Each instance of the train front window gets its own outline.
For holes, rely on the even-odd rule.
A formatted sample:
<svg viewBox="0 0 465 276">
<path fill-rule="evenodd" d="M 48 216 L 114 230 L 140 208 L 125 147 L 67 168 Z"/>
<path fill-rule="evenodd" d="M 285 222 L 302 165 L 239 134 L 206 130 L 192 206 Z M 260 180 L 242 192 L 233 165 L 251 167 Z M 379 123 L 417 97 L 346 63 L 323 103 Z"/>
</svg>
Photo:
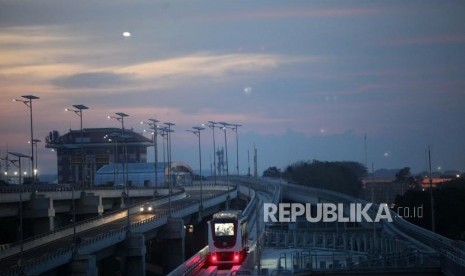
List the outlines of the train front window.
<svg viewBox="0 0 465 276">
<path fill-rule="evenodd" d="M 234 236 L 234 223 L 215 223 L 214 228 L 215 232 L 215 236 Z"/>
</svg>

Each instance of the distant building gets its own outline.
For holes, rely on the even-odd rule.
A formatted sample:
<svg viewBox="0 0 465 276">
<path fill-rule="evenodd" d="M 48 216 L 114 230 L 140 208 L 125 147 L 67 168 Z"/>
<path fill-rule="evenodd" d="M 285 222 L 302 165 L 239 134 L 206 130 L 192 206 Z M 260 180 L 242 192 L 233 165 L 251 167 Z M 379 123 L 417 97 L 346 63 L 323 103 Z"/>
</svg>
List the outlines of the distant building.
<svg viewBox="0 0 465 276">
<path fill-rule="evenodd" d="M 395 199 L 397 195 L 403 195 L 406 191 L 410 189 L 409 184 L 404 182 L 396 182 L 394 178 L 373 178 L 362 180 L 362 192 L 361 197 L 366 200 L 370 202 L 379 203 L 394 203 Z"/>
<path fill-rule="evenodd" d="M 436 177 L 432 177 L 431 180 L 432 187 L 435 188 L 441 185 L 446 182 L 452 181 L 453 180 L 452 178 Z M 423 189 L 429 189 L 430 187 L 430 181 L 429 177 L 424 177 L 421 182 L 421 185 Z"/>
<path fill-rule="evenodd" d="M 168 179 L 168 169 L 169 163 L 157 163 L 157 179 L 155 179 L 155 163 L 128 163 L 127 169 L 123 163 L 115 164 L 108 164 L 101 167 L 96 174 L 94 184 L 96 186 L 124 186 L 124 179 L 127 178 L 129 186 L 140 187 L 152 187 L 157 185 L 158 186 L 167 186 L 166 180 Z M 193 177 L 193 172 L 190 166 L 184 163 L 178 162 L 173 162 L 171 166 L 171 172 L 173 184 L 179 186 L 191 185 Z"/>
<path fill-rule="evenodd" d="M 138 163 L 146 163 L 147 159 L 147 147 L 154 145 L 151 140 L 139 134 L 127 129 L 111 128 L 91 128 L 80 130 L 71 130 L 67 134 L 60 136 L 58 131 L 52 131 L 46 139 L 46 147 L 55 150 L 57 154 L 58 183 L 76 183 L 83 186 L 93 186 L 96 172 L 105 165 L 111 164 Z"/>
</svg>

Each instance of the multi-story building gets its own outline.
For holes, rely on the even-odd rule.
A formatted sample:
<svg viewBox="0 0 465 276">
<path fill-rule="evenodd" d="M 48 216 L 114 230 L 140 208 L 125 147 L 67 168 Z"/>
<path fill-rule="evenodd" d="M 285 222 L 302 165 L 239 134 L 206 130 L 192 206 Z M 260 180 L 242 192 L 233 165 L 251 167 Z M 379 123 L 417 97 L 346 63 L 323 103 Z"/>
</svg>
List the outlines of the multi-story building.
<svg viewBox="0 0 465 276">
<path fill-rule="evenodd" d="M 46 147 L 55 150 L 57 155 L 58 183 L 73 183 L 84 186 L 92 186 L 96 172 L 103 166 L 109 164 L 140 163 L 147 163 L 147 147 L 154 145 L 151 140 L 139 134 L 127 129 L 111 128 L 90 128 L 81 130 L 70 130 L 68 133 L 61 136 L 57 131 L 52 131 L 46 139 Z"/>
</svg>

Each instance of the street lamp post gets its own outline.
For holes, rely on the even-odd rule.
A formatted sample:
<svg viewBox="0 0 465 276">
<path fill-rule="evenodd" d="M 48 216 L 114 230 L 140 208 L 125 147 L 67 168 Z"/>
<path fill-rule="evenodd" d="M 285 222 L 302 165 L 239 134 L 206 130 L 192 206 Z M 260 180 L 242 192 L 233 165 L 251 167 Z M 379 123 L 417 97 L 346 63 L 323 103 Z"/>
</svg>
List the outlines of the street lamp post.
<svg viewBox="0 0 465 276">
<path fill-rule="evenodd" d="M 199 213 L 199 217 L 201 218 L 203 207 L 203 191 L 202 172 L 202 168 L 201 149 L 201 131 L 205 129 L 206 128 L 200 127 L 193 127 L 194 131 L 190 130 L 186 130 L 193 133 L 197 136 L 198 136 L 199 157 L 199 164 L 200 170 L 199 174 L 200 180 L 200 200 Z"/>
<path fill-rule="evenodd" d="M 431 231 L 434 232 L 435 232 L 435 221 L 434 202 L 433 191 L 433 187 L 432 182 L 433 184 L 432 178 L 431 159 L 431 147 L 428 147 L 429 166 L 429 177 L 430 195 L 431 213 Z"/>
<path fill-rule="evenodd" d="M 166 159 L 165 140 L 167 140 L 167 132 L 166 134 L 167 129 L 165 128 L 160 128 L 161 133 L 160 134 L 160 135 L 162 138 L 163 157 L 163 170 L 164 182 L 166 182 Z"/>
<path fill-rule="evenodd" d="M 81 110 L 90 109 L 87 106 L 80 104 L 72 106 L 76 109 L 69 108 L 66 108 L 65 111 L 70 111 L 75 113 L 80 119 L 80 126 L 81 136 L 83 133 L 83 111 Z M 87 169 L 87 158 L 84 150 L 84 146 L 83 145 L 79 148 L 82 153 L 82 158 L 83 158 L 81 162 L 82 170 L 82 176 L 81 174 L 82 180 L 82 186 L 84 187 L 86 176 L 85 178 L 85 173 Z M 81 139 L 80 143 L 84 142 Z"/>
<path fill-rule="evenodd" d="M 172 184 L 171 168 L 172 164 L 171 147 L 171 133 L 174 131 L 170 128 L 175 125 L 174 123 L 170 122 L 165 122 L 164 124 L 168 126 L 168 129 L 166 130 L 167 136 L 167 148 L 168 168 L 168 173 L 169 183 L 168 181 L 169 189 L 168 187 L 169 193 L 169 197 L 168 195 L 169 201 L 169 214 L 171 218 L 172 211 L 171 204 Z"/>
<path fill-rule="evenodd" d="M 158 128 L 157 124 L 159 121 L 155 119 L 148 119 L 152 124 L 153 131 L 154 149 L 154 160 L 155 178 L 155 186 L 158 186 L 158 148 L 157 141 L 158 133 L 157 128 Z"/>
<path fill-rule="evenodd" d="M 28 100 L 15 99 L 12 101 L 16 101 L 24 103 L 29 109 L 30 113 L 30 141 L 33 141 L 34 137 L 33 132 L 33 119 L 32 104 L 32 100 L 39 99 L 41 99 L 39 97 L 32 95 L 23 95 L 22 97 Z M 37 168 L 34 168 L 34 153 L 33 145 L 31 142 L 31 154 L 30 158 L 31 162 L 31 168 L 30 175 L 33 176 L 34 176 L 33 171 Z"/>
<path fill-rule="evenodd" d="M 128 170 L 128 158 L 127 143 L 127 139 L 131 138 L 131 136 L 127 134 L 110 133 L 107 137 L 114 137 L 116 141 L 119 140 L 123 141 L 124 148 L 124 158 L 123 171 L 124 169 L 123 175 L 123 179 L 125 187 L 125 195 L 122 197 L 126 199 L 125 205 L 127 212 L 127 232 L 130 233 L 130 215 L 129 210 L 130 212 L 129 203 L 129 191 Z"/>
<path fill-rule="evenodd" d="M 149 122 L 141 122 L 141 124 L 146 124 L 150 126 L 150 128 L 154 131 L 152 132 L 154 147 L 154 171 L 155 169 L 154 175 L 155 187 L 158 186 L 158 149 L 157 144 L 158 128 L 157 124 L 159 121 L 155 119 L 148 119 Z"/>
<path fill-rule="evenodd" d="M 34 139 L 33 138 L 32 143 L 34 147 L 35 155 L 35 164 L 34 166 L 35 168 L 33 172 L 34 173 L 33 175 L 35 179 L 37 179 L 38 171 L 38 155 L 37 151 L 38 143 L 42 142 L 41 141 L 40 139 Z M 31 143 L 31 141 L 28 142 Z"/>
<path fill-rule="evenodd" d="M 74 105 L 72 106 L 76 109 L 66 108 L 65 111 L 71 111 L 73 112 L 80 117 L 80 127 L 81 133 L 83 130 L 83 121 L 82 110 L 86 109 L 90 109 L 86 106 L 81 104 L 79 105 Z"/>
<path fill-rule="evenodd" d="M 118 146 L 117 139 L 113 139 L 112 137 L 115 137 L 119 134 L 115 133 L 111 133 L 104 136 L 104 140 L 105 138 L 108 142 L 112 142 L 113 144 L 113 175 L 114 173 L 113 181 L 113 185 L 116 186 L 118 182 L 118 178 L 119 174 L 118 169 L 119 160 L 118 153 Z"/>
<path fill-rule="evenodd" d="M 223 128 L 224 135 L 225 145 L 226 171 L 227 182 L 228 192 L 226 204 L 227 209 L 229 209 L 229 202 L 230 198 L 229 189 L 229 171 L 228 156 L 227 137 L 226 132 L 227 126 L 231 125 L 230 124 L 223 122 L 219 122 L 219 124 L 223 125 L 222 130 Z"/>
<path fill-rule="evenodd" d="M 170 128 L 176 124 L 170 122 L 166 122 L 165 125 L 167 125 L 166 136 L 167 134 L 167 153 L 168 171 L 168 182 L 170 183 L 172 182 L 171 175 L 171 164 L 172 160 L 171 151 L 171 133 L 174 131 Z"/>
<path fill-rule="evenodd" d="M 14 165 L 16 161 L 17 163 L 18 161 L 19 175 L 19 212 L 20 224 L 19 228 L 20 238 L 19 236 L 20 242 L 20 251 L 19 266 L 23 265 L 22 264 L 23 252 L 23 216 L 22 195 L 22 173 L 21 158 L 30 158 L 30 156 L 25 155 L 21 153 L 12 152 L 8 152 L 9 154 L 14 156 L 18 158 L 17 160 L 10 160 Z"/>
<path fill-rule="evenodd" d="M 112 116 L 110 115 L 106 117 L 109 119 L 115 119 L 121 122 L 122 133 L 124 133 L 124 117 L 128 117 L 129 115 L 122 112 L 118 112 L 114 114 L 118 116 L 116 117 L 117 116 Z"/>
<path fill-rule="evenodd" d="M 230 124 L 232 125 L 232 129 L 236 134 L 236 168 L 237 176 L 239 176 L 239 156 L 238 151 L 239 153 L 238 134 L 238 127 L 241 127 L 241 125 L 237 124 Z"/>
<path fill-rule="evenodd" d="M 218 123 L 211 121 L 209 121 L 208 128 L 209 126 L 212 130 L 213 138 L 213 151 L 214 169 L 213 171 L 214 175 L 214 183 L 216 186 L 217 182 L 217 176 L 216 159 L 216 152 L 215 135 L 215 128 Z"/>
<path fill-rule="evenodd" d="M 128 159 L 127 140 L 125 139 L 130 138 L 126 135 L 121 135 L 120 137 L 123 139 L 124 143 L 125 164 L 125 171 L 124 175 L 126 191 L 126 195 L 127 199 L 126 203 L 127 213 L 127 232 L 129 233 L 131 232 L 130 217 L 130 211 L 129 202 L 130 198 L 129 196 L 129 192 L 130 186 L 129 188 L 128 173 Z"/>
</svg>

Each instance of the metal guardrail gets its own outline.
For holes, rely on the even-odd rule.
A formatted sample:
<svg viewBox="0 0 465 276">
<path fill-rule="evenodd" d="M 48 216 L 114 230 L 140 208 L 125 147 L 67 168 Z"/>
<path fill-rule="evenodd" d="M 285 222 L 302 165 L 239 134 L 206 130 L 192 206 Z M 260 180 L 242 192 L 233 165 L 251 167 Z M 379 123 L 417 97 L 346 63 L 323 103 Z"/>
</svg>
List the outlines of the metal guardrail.
<svg viewBox="0 0 465 276">
<path fill-rule="evenodd" d="M 288 266 L 286 253 L 283 253 L 286 262 L 284 269 L 290 268 L 296 272 L 302 273 L 304 272 L 309 273 L 312 271 L 342 271 L 376 269 L 395 269 L 418 268 L 425 268 L 438 269 L 440 265 L 438 260 L 433 254 L 427 253 L 400 252 L 393 254 L 388 254 L 366 255 L 360 253 L 348 252 L 342 252 L 326 251 L 317 252 L 310 250 L 303 250 L 299 252 L 289 252 L 291 259 Z"/>
<path fill-rule="evenodd" d="M 209 251 L 208 246 L 206 246 L 203 248 L 197 253 L 182 264 L 179 266 L 174 270 L 167 275 L 169 276 L 181 276 L 194 275 L 200 271 L 205 263 L 206 259 L 208 256 Z"/>
<path fill-rule="evenodd" d="M 38 192 L 51 192 L 68 191 L 72 191 L 72 184 L 46 184 L 42 185 L 40 184 L 36 185 L 30 184 L 24 184 L 20 186 L 16 185 L 0 186 L 0 194 L 5 193 L 19 193 L 20 191 L 24 193 L 29 192 L 29 193 Z M 113 186 L 111 187 L 103 186 L 83 187 L 79 185 L 74 185 L 75 192 L 86 191 L 97 191 L 101 190 L 105 191 L 112 190 L 123 190 L 127 188 L 123 186 Z M 132 190 L 146 190 L 163 189 L 167 189 L 169 186 L 146 187 L 132 186 L 129 188 Z"/>
</svg>

